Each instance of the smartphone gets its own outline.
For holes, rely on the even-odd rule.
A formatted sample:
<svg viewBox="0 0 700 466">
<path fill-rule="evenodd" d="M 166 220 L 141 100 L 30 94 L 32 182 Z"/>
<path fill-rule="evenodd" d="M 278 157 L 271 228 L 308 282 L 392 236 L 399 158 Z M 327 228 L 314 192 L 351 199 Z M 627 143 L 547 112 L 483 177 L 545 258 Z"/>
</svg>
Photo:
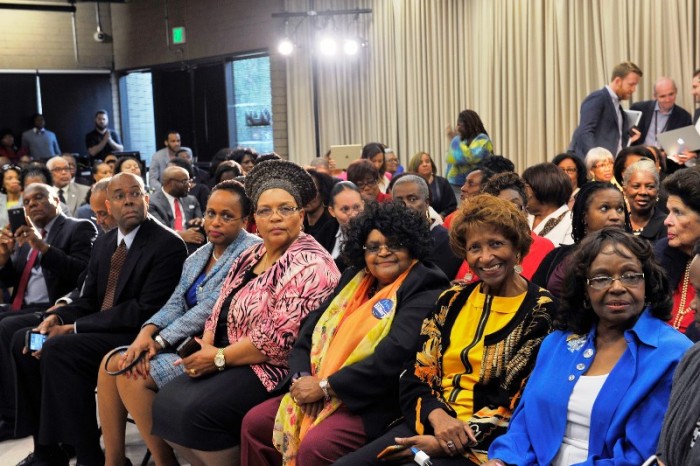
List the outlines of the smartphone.
<svg viewBox="0 0 700 466">
<path fill-rule="evenodd" d="M 7 210 L 8 214 L 9 222 L 12 233 L 15 233 L 19 227 L 27 225 L 25 213 L 24 208 L 12 208 Z"/>
<path fill-rule="evenodd" d="M 390 445 L 383 450 L 377 455 L 377 459 L 382 459 L 396 452 L 404 450 L 408 448 L 407 446 L 403 445 Z"/>
<path fill-rule="evenodd" d="M 30 351 L 39 351 L 42 347 L 47 338 L 47 334 L 43 334 L 30 330 L 28 330 L 26 334 L 25 340 L 25 344 Z"/>
<path fill-rule="evenodd" d="M 180 358 L 185 358 L 201 349 L 201 345 L 192 337 L 189 337 L 185 340 L 177 347 L 176 352 Z"/>
</svg>

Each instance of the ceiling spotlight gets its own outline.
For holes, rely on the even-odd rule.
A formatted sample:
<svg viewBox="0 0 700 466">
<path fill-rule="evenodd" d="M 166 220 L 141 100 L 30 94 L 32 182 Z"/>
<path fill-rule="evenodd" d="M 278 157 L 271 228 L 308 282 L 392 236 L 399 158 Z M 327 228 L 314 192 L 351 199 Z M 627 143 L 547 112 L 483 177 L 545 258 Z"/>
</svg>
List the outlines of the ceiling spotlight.
<svg viewBox="0 0 700 466">
<path fill-rule="evenodd" d="M 327 36 L 321 39 L 319 43 L 319 50 L 322 55 L 329 56 L 335 55 L 338 47 L 335 39 L 331 37 Z"/>
<path fill-rule="evenodd" d="M 345 39 L 344 42 L 343 46 L 343 50 L 346 55 L 355 55 L 359 52 L 360 44 L 357 40 L 353 39 Z"/>
<path fill-rule="evenodd" d="M 288 56 L 292 54 L 294 49 L 294 45 L 292 41 L 290 39 L 286 38 L 279 42 L 277 50 L 281 55 Z"/>
</svg>

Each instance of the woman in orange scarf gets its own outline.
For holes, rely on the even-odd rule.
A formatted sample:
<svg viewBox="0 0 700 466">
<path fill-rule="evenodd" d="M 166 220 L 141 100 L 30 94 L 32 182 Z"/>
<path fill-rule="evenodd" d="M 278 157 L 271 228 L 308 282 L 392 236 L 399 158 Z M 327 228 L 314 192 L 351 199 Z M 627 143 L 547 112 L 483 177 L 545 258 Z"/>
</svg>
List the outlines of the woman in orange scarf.
<svg viewBox="0 0 700 466">
<path fill-rule="evenodd" d="M 323 465 L 331 463 L 376 437 L 393 421 L 400 417 L 398 398 L 398 384 L 401 367 L 415 355 L 421 322 L 440 292 L 449 285 L 443 273 L 434 265 L 421 262 L 430 252 L 428 224 L 425 219 L 402 204 L 389 202 L 384 204 L 370 204 L 364 212 L 351 221 L 347 241 L 343 247 L 344 258 L 352 265 L 344 274 L 333 296 L 317 311 L 309 315 L 289 359 L 291 377 L 280 385 L 280 391 L 290 388 L 286 394 L 258 405 L 245 416 L 242 430 L 241 463 L 251 466 L 276 464 Z"/>
</svg>

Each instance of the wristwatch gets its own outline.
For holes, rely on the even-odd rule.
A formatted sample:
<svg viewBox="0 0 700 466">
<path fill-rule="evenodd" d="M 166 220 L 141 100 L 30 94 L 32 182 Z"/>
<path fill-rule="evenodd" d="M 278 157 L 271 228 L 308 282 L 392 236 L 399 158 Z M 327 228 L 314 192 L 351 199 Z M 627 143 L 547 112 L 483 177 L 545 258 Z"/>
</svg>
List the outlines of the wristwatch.
<svg viewBox="0 0 700 466">
<path fill-rule="evenodd" d="M 224 348 L 219 348 L 216 354 L 214 359 L 214 363 L 217 368 L 219 371 L 223 371 L 226 367 L 226 363 L 224 353 Z"/>
<path fill-rule="evenodd" d="M 168 342 L 164 340 L 163 336 L 157 335 L 154 338 L 155 342 L 163 349 L 167 348 L 168 344 Z"/>
<path fill-rule="evenodd" d="M 328 381 L 327 379 L 323 379 L 319 382 L 319 386 L 323 392 L 325 401 L 330 401 L 331 397 L 329 391 L 330 386 Z"/>
</svg>

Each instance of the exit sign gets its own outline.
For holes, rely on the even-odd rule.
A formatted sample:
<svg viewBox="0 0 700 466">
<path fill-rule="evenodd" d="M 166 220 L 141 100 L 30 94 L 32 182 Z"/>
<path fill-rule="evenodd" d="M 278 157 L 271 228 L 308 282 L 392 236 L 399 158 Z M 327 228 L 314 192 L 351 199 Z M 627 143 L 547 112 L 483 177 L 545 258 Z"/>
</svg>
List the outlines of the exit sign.
<svg viewBox="0 0 700 466">
<path fill-rule="evenodd" d="M 185 27 L 173 27 L 172 30 L 172 42 L 174 45 L 178 45 L 183 44 L 186 42 L 186 32 Z"/>
</svg>

